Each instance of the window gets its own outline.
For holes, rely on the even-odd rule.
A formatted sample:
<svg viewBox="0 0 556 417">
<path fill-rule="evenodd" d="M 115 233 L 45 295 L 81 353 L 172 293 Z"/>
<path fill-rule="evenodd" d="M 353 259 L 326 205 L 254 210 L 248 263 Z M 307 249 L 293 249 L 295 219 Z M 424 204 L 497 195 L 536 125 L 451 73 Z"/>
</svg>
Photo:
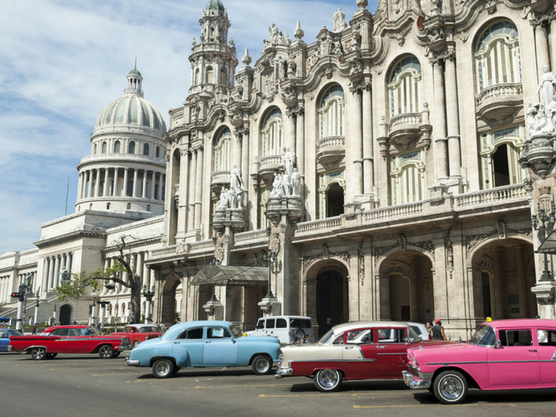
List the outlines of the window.
<svg viewBox="0 0 556 417">
<path fill-rule="evenodd" d="M 103 154 L 107 152 L 107 144 L 108 143 L 104 142 L 103 141 L 101 151 Z"/>
<path fill-rule="evenodd" d="M 287 328 L 287 321 L 285 319 L 281 318 L 280 318 L 276 320 L 276 328 Z"/>
<path fill-rule="evenodd" d="M 149 144 L 145 143 L 143 147 L 143 155 L 148 156 L 149 154 Z"/>
<path fill-rule="evenodd" d="M 131 141 L 129 144 L 128 149 L 128 153 L 131 154 L 135 154 L 135 146 L 136 146 L 134 141 Z"/>
<path fill-rule="evenodd" d="M 392 205 L 404 204 L 419 201 L 423 199 L 425 195 L 425 168 L 423 151 L 418 150 L 397 155 L 392 157 L 390 173 L 391 181 Z"/>
<path fill-rule="evenodd" d="M 538 344 L 541 346 L 556 346 L 556 330 L 546 330 L 539 329 L 537 332 Z"/>
<path fill-rule="evenodd" d="M 359 330 L 355 330 L 347 333 L 346 340 L 347 343 L 364 344 L 373 342 L 373 333 L 372 329 L 361 329 Z"/>
<path fill-rule="evenodd" d="M 521 71 L 520 54 L 519 35 L 517 29 L 513 23 L 508 21 L 499 21 L 486 29 L 479 38 L 475 48 L 475 60 L 477 84 L 477 92 L 479 93 L 487 88 L 498 84 L 511 83 L 521 83 Z"/>
<path fill-rule="evenodd" d="M 266 328 L 269 329 L 274 329 L 275 327 L 275 319 L 267 319 L 266 322 Z"/>
<path fill-rule="evenodd" d="M 214 172 L 223 171 L 229 171 L 231 162 L 231 132 L 229 128 L 225 128 L 219 135 L 214 147 Z"/>
<path fill-rule="evenodd" d="M 220 84 L 225 85 L 228 83 L 226 81 L 227 77 L 226 69 L 221 69 L 220 74 Z"/>
<path fill-rule="evenodd" d="M 319 108 L 320 132 L 320 138 L 344 136 L 344 117 L 345 105 L 343 89 L 339 85 L 331 86 L 322 97 Z"/>
<path fill-rule="evenodd" d="M 97 144 L 94 144 L 93 149 L 93 154 L 97 154 Z"/>
<path fill-rule="evenodd" d="M 280 109 L 275 109 L 269 113 L 264 122 L 262 130 L 262 152 L 263 156 L 276 155 L 280 155 L 282 148 L 282 115 Z"/>
<path fill-rule="evenodd" d="M 213 83 L 213 71 L 212 67 L 207 67 L 206 72 L 206 83 L 211 84 Z"/>
<path fill-rule="evenodd" d="M 403 343 L 406 336 L 406 329 L 387 328 L 382 329 L 378 329 L 378 343 Z"/>
<path fill-rule="evenodd" d="M 189 329 L 182 333 L 178 338 L 179 339 L 202 339 L 203 337 L 203 328 L 201 327 L 202 328 L 197 328 Z"/>
<path fill-rule="evenodd" d="M 391 118 L 397 115 L 408 113 L 416 113 L 421 111 L 420 100 L 421 102 L 421 68 L 420 63 L 413 55 L 402 59 L 396 64 L 390 75 L 388 86 L 390 105 L 390 116 Z"/>
<path fill-rule="evenodd" d="M 198 69 L 196 69 L 195 72 L 194 85 L 198 85 L 199 83 L 200 70 Z"/>
<path fill-rule="evenodd" d="M 114 144 L 114 153 L 120 153 L 120 141 L 116 141 Z"/>
<path fill-rule="evenodd" d="M 229 332 L 226 328 L 220 327 L 216 328 L 208 328 L 207 331 L 207 338 L 230 338 L 231 336 Z"/>
<path fill-rule="evenodd" d="M 50 334 L 50 335 L 55 336 L 68 336 L 69 332 L 69 329 L 65 328 L 61 329 L 54 329 Z"/>
<path fill-rule="evenodd" d="M 480 142 L 482 169 L 482 183 L 484 189 L 509 185 L 518 184 L 522 182 L 522 169 L 518 161 L 524 145 L 525 139 L 525 127 L 522 125 L 517 125 L 485 133 L 480 136 Z"/>
<path fill-rule="evenodd" d="M 160 157 L 160 148 L 158 145 L 156 148 L 155 157 L 158 158 Z"/>
<path fill-rule="evenodd" d="M 506 347 L 515 346 L 532 346 L 532 335 L 530 329 L 524 330 L 510 330 L 499 330 L 499 338 L 501 345 Z"/>
</svg>

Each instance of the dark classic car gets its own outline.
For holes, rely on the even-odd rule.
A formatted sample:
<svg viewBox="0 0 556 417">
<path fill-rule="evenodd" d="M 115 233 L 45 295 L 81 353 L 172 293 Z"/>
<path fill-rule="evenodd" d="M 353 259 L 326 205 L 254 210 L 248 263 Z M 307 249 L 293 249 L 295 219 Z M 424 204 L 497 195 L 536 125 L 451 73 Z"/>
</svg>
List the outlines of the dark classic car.
<svg viewBox="0 0 556 417">
<path fill-rule="evenodd" d="M 39 335 L 13 336 L 10 340 L 10 345 L 13 351 L 17 351 L 27 354 L 31 354 L 32 359 L 41 360 L 47 358 L 53 358 L 60 353 L 98 353 L 101 358 L 108 358 L 117 357 L 122 350 L 126 349 L 129 344 L 129 339 L 120 337 L 104 336 L 95 328 L 91 326 L 54 326 L 47 328 L 44 332 Z"/>
<path fill-rule="evenodd" d="M 293 345 L 282 348 L 281 361 L 275 378 L 287 376 L 304 376 L 313 377 L 314 383 L 318 391 L 329 392 L 338 390 L 343 380 L 380 379 L 402 379 L 402 373 L 406 368 L 408 348 L 430 344 L 435 345 L 452 342 L 438 341 L 423 341 L 406 322 L 384 321 L 380 322 L 353 322 L 335 326 L 323 336 L 317 344 Z"/>
</svg>

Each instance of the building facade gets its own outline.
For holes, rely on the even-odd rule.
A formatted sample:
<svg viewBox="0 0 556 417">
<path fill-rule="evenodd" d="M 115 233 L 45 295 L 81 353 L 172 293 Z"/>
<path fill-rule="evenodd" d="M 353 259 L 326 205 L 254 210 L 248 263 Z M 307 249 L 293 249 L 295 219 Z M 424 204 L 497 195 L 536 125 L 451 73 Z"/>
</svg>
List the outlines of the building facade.
<svg viewBox="0 0 556 417">
<path fill-rule="evenodd" d="M 116 255 L 116 242 L 123 236 L 131 236 L 130 253 L 146 287 L 155 287 L 154 321 L 173 323 L 177 310 L 182 321 L 211 318 L 228 319 L 249 330 L 261 314 L 296 314 L 312 316 L 318 335 L 337 323 L 360 320 L 407 320 L 425 322 L 440 316 L 449 336 L 467 338 L 484 318 L 556 317 L 553 276 L 550 255 L 535 254 L 554 222 L 554 155 L 551 117 L 556 65 L 555 10 L 552 0 L 381 0 L 374 14 L 367 9 L 367 0 L 354 0 L 359 8 L 350 19 L 340 9 L 331 18 L 332 28 L 307 37 L 299 21 L 291 39 L 272 23 L 261 56 L 254 60 L 246 50 L 239 64 L 229 30 L 232 23 L 221 0 L 211 0 L 201 12 L 199 39 L 192 42 L 190 91 L 184 105 L 170 111 L 169 125 L 162 142 L 137 138 L 138 149 L 148 143 L 150 153 L 159 145 L 166 158 L 165 175 L 159 160 L 121 171 L 101 156 L 85 158 L 80 165 L 80 187 L 76 215 L 108 210 L 108 196 L 135 199 L 145 213 L 148 199 L 153 215 L 104 228 L 94 251 L 101 266 L 110 266 Z M 115 149 L 116 141 L 104 125 L 117 119 L 119 109 L 132 107 L 117 101 L 102 112 L 92 137 L 93 149 Z M 40 237 L 37 274 L 42 275 L 41 252 L 49 240 Z M 105 292 L 100 295 L 113 303 L 114 293 Z M 131 74 L 132 88 L 136 88 L 138 78 Z M 119 143 L 129 147 L 129 137 Z"/>
</svg>

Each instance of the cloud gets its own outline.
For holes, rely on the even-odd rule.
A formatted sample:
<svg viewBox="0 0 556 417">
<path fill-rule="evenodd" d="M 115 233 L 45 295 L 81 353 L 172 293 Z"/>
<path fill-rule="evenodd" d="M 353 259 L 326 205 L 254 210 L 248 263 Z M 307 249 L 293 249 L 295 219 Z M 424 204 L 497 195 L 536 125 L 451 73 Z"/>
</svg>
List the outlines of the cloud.
<svg viewBox="0 0 556 417">
<path fill-rule="evenodd" d="M 189 56 L 193 37 L 199 40 L 200 29 L 199 20 L 208 0 L 111 0 L 20 0 L 0 2 L 0 139 L 0 217 L 3 221 L 0 252 L 29 249 L 40 235 L 40 224 L 64 216 L 68 176 L 70 180 L 68 213 L 73 213 L 77 189 L 77 165 L 82 158 L 90 154 L 90 136 L 99 112 L 113 100 L 120 97 L 126 85 L 126 75 L 133 67 L 137 56 L 138 67 L 144 78 L 143 87 L 145 98 L 155 105 L 167 121 L 169 109 L 181 106 L 187 96 L 190 82 Z M 309 1 L 285 0 L 223 0 L 232 25 L 228 31 L 236 43 L 239 61 L 247 47 L 253 59 L 259 59 L 271 23 L 292 37 L 299 20 L 305 33 L 304 42 L 313 43 L 322 26 L 333 27 L 333 13 L 341 4 L 348 22 L 357 8 L 355 0 L 331 0 Z M 369 1 L 369 11 L 375 11 L 378 1 Z"/>
</svg>

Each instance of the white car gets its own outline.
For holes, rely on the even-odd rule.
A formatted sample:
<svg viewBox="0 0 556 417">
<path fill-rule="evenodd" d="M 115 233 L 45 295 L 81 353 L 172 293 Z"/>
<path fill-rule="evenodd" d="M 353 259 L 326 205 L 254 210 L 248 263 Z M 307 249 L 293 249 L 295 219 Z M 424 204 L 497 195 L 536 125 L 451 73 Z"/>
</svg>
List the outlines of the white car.
<svg viewBox="0 0 556 417">
<path fill-rule="evenodd" d="M 422 340 L 429 340 L 431 339 L 430 334 L 425 324 L 413 322 L 407 322 L 414 331 L 419 335 Z"/>
<path fill-rule="evenodd" d="M 259 318 L 256 325 L 255 330 L 245 332 L 245 336 L 254 335 L 261 336 L 261 335 L 277 337 L 282 345 L 286 345 L 294 343 L 301 343 L 314 342 L 312 322 L 311 318 L 306 316 L 273 316 L 269 317 Z"/>
</svg>

